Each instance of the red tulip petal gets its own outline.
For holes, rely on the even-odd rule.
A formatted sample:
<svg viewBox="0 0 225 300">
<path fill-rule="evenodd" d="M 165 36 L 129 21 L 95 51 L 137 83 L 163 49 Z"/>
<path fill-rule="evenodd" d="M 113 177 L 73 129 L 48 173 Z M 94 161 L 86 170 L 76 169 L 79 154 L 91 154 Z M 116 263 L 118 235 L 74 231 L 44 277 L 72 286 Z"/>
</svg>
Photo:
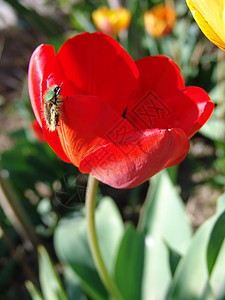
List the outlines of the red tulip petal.
<svg viewBox="0 0 225 300">
<path fill-rule="evenodd" d="M 162 102 L 161 107 L 157 106 L 158 111 L 160 109 L 162 110 L 158 112 L 158 118 L 155 118 L 152 123 L 155 127 L 164 128 L 181 128 L 187 135 L 189 139 L 202 127 L 209 118 L 213 111 L 214 105 L 206 92 L 200 88 L 196 87 L 189 87 L 181 91 L 179 91 L 171 97 L 166 99 Z M 147 112 L 151 113 L 152 110 Z"/>
<path fill-rule="evenodd" d="M 62 119 L 58 128 L 59 137 L 64 151 L 73 164 L 79 167 L 80 162 L 82 159 L 93 151 L 104 145 L 110 143 L 111 133 L 116 124 L 120 124 L 120 125 L 124 131 L 117 134 L 126 134 L 135 131 L 133 127 L 124 119 L 116 113 L 112 107 L 98 97 L 94 96 L 77 95 L 72 97 L 69 97 L 64 101 L 62 109 Z"/>
<path fill-rule="evenodd" d="M 185 87 L 183 79 L 180 71 L 178 67 L 171 59 L 167 57 L 162 55 L 152 56 L 146 57 L 136 61 L 137 66 L 140 74 L 140 83 L 137 98 L 138 99 L 142 98 L 150 90 L 161 98 L 163 98 L 173 95 L 178 89 L 184 89 Z"/>
<path fill-rule="evenodd" d="M 147 93 L 135 103 L 137 104 L 128 110 L 125 117 L 137 130 L 142 130 L 152 128 L 160 128 L 169 129 L 173 127 L 180 127 L 178 126 L 169 126 L 169 122 L 173 115 L 173 112 L 169 105 L 161 98 L 150 90 Z"/>
<path fill-rule="evenodd" d="M 185 153 L 180 156 L 176 158 L 172 158 L 169 160 L 168 161 L 164 168 L 169 168 L 177 165 L 181 163 L 185 158 L 187 154 L 188 153 Z"/>
<path fill-rule="evenodd" d="M 137 94 L 133 98 L 129 103 L 128 106 L 126 117 L 135 127 L 141 130 L 147 128 L 168 128 L 167 121 L 171 114 L 172 113 L 169 107 L 165 102 L 165 99 L 175 94 L 180 89 L 184 89 L 185 87 L 180 71 L 176 64 L 170 58 L 160 55 L 156 56 L 146 57 L 137 61 L 136 62 L 140 75 L 140 82 Z"/>
<path fill-rule="evenodd" d="M 42 126 L 41 118 L 43 118 L 43 95 L 45 94 L 47 82 L 48 77 L 52 74 L 54 70 L 55 60 L 55 55 L 54 48 L 49 45 L 39 45 L 33 53 L 30 61 L 28 73 L 28 84 L 31 102 L 34 113 L 37 120 L 40 126 Z M 52 81 L 52 85 L 56 84 Z"/>
<path fill-rule="evenodd" d="M 67 156 L 66 155 L 64 151 L 60 142 L 59 137 L 57 131 L 51 132 L 44 126 L 43 125 L 42 129 L 47 142 L 54 151 L 64 162 L 71 163 L 71 162 Z"/>
<path fill-rule="evenodd" d="M 137 86 L 139 73 L 135 63 L 132 59 L 116 40 L 108 36 L 98 32 L 92 34 L 88 33 L 84 33 L 66 41 L 62 46 L 58 53 L 59 62 L 63 69 L 66 80 L 72 80 L 79 89 L 84 91 L 85 94 L 97 96 L 109 104 L 110 104 L 121 116 L 125 108 L 128 100 L 133 93 Z"/>
<path fill-rule="evenodd" d="M 126 114 L 126 118 L 135 128 L 140 130 L 150 128 L 179 128 L 183 129 L 189 138 L 199 130 L 209 118 L 213 110 L 214 105 L 205 91 L 196 87 L 190 87 L 185 89 L 179 70 L 175 64 L 168 59 L 162 56 L 152 57 L 156 70 L 156 78 L 153 80 L 151 75 L 147 74 L 147 67 L 150 61 L 147 57 L 145 65 L 145 58 L 137 62 L 140 73 L 140 86 L 138 96 L 130 105 Z M 161 69 L 162 76 L 158 72 L 160 68 L 156 68 L 156 64 L 162 60 L 164 63 L 164 69 Z"/>
<path fill-rule="evenodd" d="M 214 104 L 209 97 L 209 96 L 203 89 L 196 87 L 189 87 L 184 90 L 184 96 L 189 98 L 189 102 L 192 101 L 192 104 L 183 106 L 183 111 L 184 112 L 179 114 L 183 116 L 182 117 L 178 127 L 183 129 L 186 133 L 189 139 L 205 124 L 210 117 L 212 113 L 214 108 Z M 196 106 L 193 110 L 192 106 Z M 174 120 L 176 120 L 176 116 L 174 116 Z M 198 113 L 194 113 L 193 111 L 194 110 Z M 181 109 L 182 107 L 180 107 L 180 111 Z M 178 122 L 175 123 L 178 124 Z"/>
<path fill-rule="evenodd" d="M 142 183 L 157 173 L 166 166 L 170 162 L 182 157 L 184 158 L 188 151 L 189 147 L 189 142 L 185 134 L 182 130 L 178 129 L 164 130 L 155 129 L 141 132 L 137 132 L 121 140 L 115 141 L 93 152 L 82 160 L 80 164 L 80 171 L 84 173 L 89 173 L 99 180 L 115 188 L 129 188 L 134 187 Z"/>
<path fill-rule="evenodd" d="M 55 60 L 56 58 L 53 46 L 48 45 L 39 45 L 34 52 L 31 58 L 29 67 L 28 78 L 29 90 L 32 107 L 36 118 L 42 128 L 44 135 L 46 139 L 49 144 L 60 158 L 66 162 L 70 162 L 64 152 L 59 140 L 59 138 L 56 132 L 51 132 L 47 129 L 43 113 L 43 107 L 44 97 L 47 90 L 56 84 L 56 80 L 53 74 L 55 67 Z"/>
</svg>

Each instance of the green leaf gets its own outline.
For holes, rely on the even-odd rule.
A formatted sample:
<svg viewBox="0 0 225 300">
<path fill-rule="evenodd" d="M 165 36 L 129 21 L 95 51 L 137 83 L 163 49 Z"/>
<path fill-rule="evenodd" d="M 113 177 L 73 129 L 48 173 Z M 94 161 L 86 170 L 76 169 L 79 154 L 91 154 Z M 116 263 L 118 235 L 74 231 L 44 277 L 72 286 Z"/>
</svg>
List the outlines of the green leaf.
<svg viewBox="0 0 225 300">
<path fill-rule="evenodd" d="M 168 299 L 172 300 L 181 299 L 215 299 L 223 299 L 225 295 L 225 287 L 224 289 L 225 279 L 224 269 L 225 261 L 225 244 L 221 242 L 221 237 L 216 248 L 211 248 L 207 254 L 207 250 L 209 243 L 212 232 L 215 238 L 220 231 L 218 227 L 222 220 L 224 221 L 224 215 L 221 220 L 221 216 L 225 213 L 223 212 L 218 213 L 203 224 L 194 235 L 189 248 L 185 256 L 180 261 L 176 270 L 173 282 L 172 281 L 170 292 Z M 210 266 L 208 270 L 207 264 Z M 209 279 L 209 272 L 211 276 Z M 209 258 L 210 262 L 207 262 Z"/>
<path fill-rule="evenodd" d="M 217 203 L 217 213 L 220 213 L 224 211 L 225 209 L 225 193 L 223 194 L 218 198 Z"/>
<path fill-rule="evenodd" d="M 214 226 L 210 235 L 210 236 L 207 249 L 207 261 L 209 276 L 210 276 L 212 272 L 222 245 L 225 237 L 225 210 L 218 218 Z"/>
<path fill-rule="evenodd" d="M 168 168 L 167 171 L 170 178 L 173 184 L 176 184 L 177 180 L 178 173 L 179 167 L 177 164 L 176 166 Z"/>
<path fill-rule="evenodd" d="M 224 270 L 225 260 L 225 242 L 224 240 L 221 246 L 220 251 L 217 257 L 215 266 L 214 266 L 210 279 L 210 283 L 216 297 L 216 299 L 224 299 L 225 297 L 225 274 Z M 225 193 L 219 197 L 219 198 L 217 202 L 217 214 L 221 215 L 225 210 Z"/>
<path fill-rule="evenodd" d="M 180 260 L 182 256 L 167 245 L 167 246 L 169 253 L 169 260 L 170 268 L 172 276 L 174 276 L 176 269 Z"/>
<path fill-rule="evenodd" d="M 176 270 L 176 271 L 170 292 L 169 300 L 176 299 L 199 299 L 203 292 L 208 279 L 205 253 L 208 235 L 210 228 L 210 224 L 208 223 L 198 231 L 193 240 L 189 250 L 187 254 L 181 260 Z"/>
<path fill-rule="evenodd" d="M 84 294 L 82 290 L 80 280 L 78 277 L 70 267 L 65 267 L 63 272 L 65 285 L 66 291 L 69 299 L 72 300 L 72 299 L 77 300 L 87 300 L 87 298 Z"/>
<path fill-rule="evenodd" d="M 127 228 L 120 246 L 115 267 L 115 281 L 119 289 L 124 300 L 134 300 L 141 299 L 142 279 L 143 270 L 144 262 L 144 234 L 137 232 L 130 224 Z"/>
<path fill-rule="evenodd" d="M 210 279 L 210 284 L 215 295 L 216 299 L 225 299 L 225 274 L 224 270 L 225 262 L 225 243 L 224 241 L 221 247 L 220 252 L 217 258 L 216 263 L 213 269 Z"/>
<path fill-rule="evenodd" d="M 88 243 L 87 236 L 86 227 L 86 223 L 84 218 L 80 217 L 72 220 L 66 219 L 62 220 L 56 230 L 54 238 L 55 249 L 60 261 L 66 265 L 71 267 L 74 272 L 79 276 L 86 291 L 91 297 L 99 299 L 108 299 L 107 293 L 101 281 L 94 265 Z"/>
<path fill-rule="evenodd" d="M 190 242 L 191 238 L 192 230 L 187 220 L 184 205 L 182 200 L 179 196 L 168 175 L 166 170 L 152 178 L 149 191 L 146 198 L 146 201 L 143 207 L 139 223 L 139 228 L 144 232 L 145 236 L 146 251 L 145 252 L 145 262 L 143 284 L 143 299 L 164 299 L 171 281 L 172 277 L 170 266 L 168 246 L 180 255 L 184 255 Z"/>
<path fill-rule="evenodd" d="M 44 300 L 43 296 L 41 294 L 34 285 L 31 281 L 26 281 L 25 283 L 26 287 L 29 292 L 32 299 L 33 300 Z"/>
<path fill-rule="evenodd" d="M 64 290 L 60 279 L 57 273 L 54 268 L 54 266 L 46 250 L 43 246 L 39 246 L 38 248 L 39 258 L 39 276 L 41 287 L 45 300 L 68 300 L 68 299 Z"/>
<path fill-rule="evenodd" d="M 215 108 L 213 114 L 207 123 L 200 129 L 200 133 L 214 141 L 224 141 L 225 131 L 225 125 L 224 120 L 218 118 L 217 115 L 218 115 L 217 108 Z"/>
<path fill-rule="evenodd" d="M 79 276 L 83 286 L 88 294 L 93 298 L 101 299 L 103 300 L 108 299 L 108 294 L 103 285 L 100 279 L 93 261 L 88 242 L 87 235 L 86 222 L 85 218 L 80 216 L 72 219 L 67 218 L 60 222 L 56 229 L 54 237 L 54 243 L 56 252 L 60 260 L 65 264 L 71 267 L 75 273 Z M 119 243 L 123 234 L 123 223 L 119 211 L 111 198 L 105 196 L 101 201 L 96 211 L 96 223 L 97 231 L 101 252 L 106 266 L 110 273 L 113 273 L 113 269 L 117 251 L 119 246 Z"/>
</svg>

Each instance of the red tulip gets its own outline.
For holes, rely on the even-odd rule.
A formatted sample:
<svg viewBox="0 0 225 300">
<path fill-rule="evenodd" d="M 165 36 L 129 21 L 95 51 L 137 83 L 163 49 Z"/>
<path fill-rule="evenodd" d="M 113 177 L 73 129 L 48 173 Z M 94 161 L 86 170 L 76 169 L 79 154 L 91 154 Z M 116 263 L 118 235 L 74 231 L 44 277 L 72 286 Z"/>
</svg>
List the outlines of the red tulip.
<svg viewBox="0 0 225 300">
<path fill-rule="evenodd" d="M 178 68 L 172 60 L 164 56 L 146 57 L 135 62 L 119 44 L 112 38 L 102 33 L 84 33 L 66 41 L 56 55 L 52 46 L 48 45 L 40 45 L 34 52 L 31 59 L 29 69 L 29 89 L 32 106 L 36 117 L 41 126 L 46 139 L 55 152 L 65 161 L 74 164 L 83 173 L 89 173 L 96 178 L 112 187 L 121 188 L 129 188 L 139 185 L 164 168 L 173 166 L 181 162 L 185 157 L 189 148 L 189 140 L 209 118 L 213 110 L 214 105 L 205 91 L 196 87 L 185 87 L 182 77 Z M 53 124 L 53 131 L 50 131 L 43 113 L 50 90 L 54 90 L 54 86 L 58 86 L 59 96 L 57 107 L 59 114 L 59 120 Z M 51 121 L 56 120 L 55 115 L 51 113 Z"/>
</svg>

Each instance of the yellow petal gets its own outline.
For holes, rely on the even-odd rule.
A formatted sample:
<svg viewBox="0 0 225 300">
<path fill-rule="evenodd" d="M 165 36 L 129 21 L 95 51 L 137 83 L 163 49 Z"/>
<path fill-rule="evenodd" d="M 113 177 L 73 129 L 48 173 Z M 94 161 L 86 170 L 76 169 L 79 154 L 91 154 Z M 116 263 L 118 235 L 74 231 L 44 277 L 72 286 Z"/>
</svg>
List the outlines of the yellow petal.
<svg viewBox="0 0 225 300">
<path fill-rule="evenodd" d="M 125 8 L 121 7 L 117 9 L 110 9 L 106 7 L 100 7 L 92 13 L 92 18 L 95 25 L 98 29 L 107 34 L 113 35 L 117 35 L 120 31 L 128 28 L 130 24 L 131 19 L 131 15 L 129 11 Z"/>
<path fill-rule="evenodd" d="M 176 11 L 173 9 L 163 4 L 160 4 L 153 7 L 153 8 L 149 10 L 144 13 L 144 22 L 145 28 L 148 34 L 156 38 L 158 38 L 171 33 L 172 30 L 176 22 Z"/>
<path fill-rule="evenodd" d="M 186 0 L 188 6 L 195 20 L 198 24 L 200 28 L 205 35 L 210 40 L 216 45 L 224 50 L 225 50 L 225 25 L 224 21 L 225 13 L 225 0 Z"/>
</svg>

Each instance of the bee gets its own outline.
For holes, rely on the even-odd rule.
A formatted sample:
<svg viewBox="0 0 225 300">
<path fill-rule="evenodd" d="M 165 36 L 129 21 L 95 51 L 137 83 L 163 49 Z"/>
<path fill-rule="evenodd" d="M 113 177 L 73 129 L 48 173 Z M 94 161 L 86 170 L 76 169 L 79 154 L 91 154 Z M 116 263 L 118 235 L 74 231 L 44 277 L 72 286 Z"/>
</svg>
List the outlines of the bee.
<svg viewBox="0 0 225 300">
<path fill-rule="evenodd" d="M 45 97 L 44 108 L 44 115 L 48 130 L 52 132 L 52 131 L 56 131 L 56 127 L 58 126 L 59 118 L 61 114 L 60 108 L 61 110 L 61 104 L 63 101 L 60 92 L 62 85 L 62 84 L 59 86 L 55 86 L 48 91 Z"/>
</svg>

